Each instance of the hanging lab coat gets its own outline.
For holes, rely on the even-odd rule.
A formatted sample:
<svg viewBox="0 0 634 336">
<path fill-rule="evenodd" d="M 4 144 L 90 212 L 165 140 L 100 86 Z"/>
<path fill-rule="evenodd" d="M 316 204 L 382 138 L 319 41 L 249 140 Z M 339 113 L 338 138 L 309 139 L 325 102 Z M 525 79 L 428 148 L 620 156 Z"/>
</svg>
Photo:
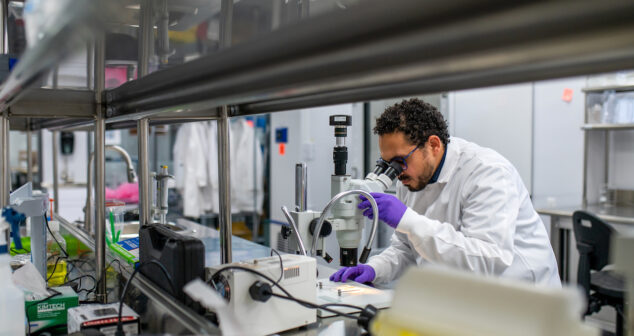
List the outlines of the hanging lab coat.
<svg viewBox="0 0 634 336">
<path fill-rule="evenodd" d="M 533 207 L 528 193 L 518 173 L 512 164 L 495 151 L 452 136 L 447 147 L 446 157 L 437 182 L 428 185 L 421 191 L 411 192 L 398 181 L 397 186 L 397 197 L 408 206 L 392 237 L 390 246 L 380 254 L 371 258 L 368 263 L 376 270 L 376 282 L 389 282 L 399 277 L 408 266 L 432 263 L 483 274 L 503 277 L 556 287 L 561 286 L 555 257 L 544 225 Z"/>
<path fill-rule="evenodd" d="M 190 217 L 199 217 L 208 212 L 219 213 L 218 134 L 216 122 L 185 124 L 179 128 L 173 150 L 175 170 L 174 171 L 176 186 L 183 196 L 184 210 L 184 215 Z M 263 201 L 263 159 L 259 141 L 255 133 L 255 129 L 244 119 L 239 118 L 233 120 L 230 125 L 230 171 L 232 212 L 250 212 L 261 213 Z"/>
<path fill-rule="evenodd" d="M 219 213 L 219 191 L 218 168 L 218 139 L 217 122 L 213 121 L 208 124 L 208 145 L 207 150 L 208 166 L 207 164 L 208 174 L 210 180 L 211 196 L 210 211 L 214 213 Z"/>
<path fill-rule="evenodd" d="M 244 119 L 238 119 L 231 123 L 231 168 L 232 192 L 231 196 L 232 204 L 232 210 L 261 213 L 263 201 L 263 160 L 259 140 L 256 135 L 254 126 L 250 124 Z"/>
<path fill-rule="evenodd" d="M 176 140 L 173 148 L 175 184 L 177 189 L 183 194 L 184 204 L 184 215 L 190 217 L 199 217 L 207 211 L 211 209 L 211 186 L 209 180 L 207 165 L 208 161 L 207 143 L 209 139 L 207 125 L 203 123 L 188 123 L 180 127 L 177 133 Z"/>
<path fill-rule="evenodd" d="M 261 213 L 263 201 L 263 159 L 259 141 L 255 133 L 255 129 L 245 119 L 239 118 L 231 121 L 229 130 L 230 160 L 231 202 L 232 213 L 245 212 L 252 212 Z M 212 198 L 210 212 L 219 213 L 219 198 L 217 126 L 217 122 L 210 122 L 208 130 L 209 144 L 207 148 L 208 166 L 208 174 L 210 181 Z"/>
</svg>

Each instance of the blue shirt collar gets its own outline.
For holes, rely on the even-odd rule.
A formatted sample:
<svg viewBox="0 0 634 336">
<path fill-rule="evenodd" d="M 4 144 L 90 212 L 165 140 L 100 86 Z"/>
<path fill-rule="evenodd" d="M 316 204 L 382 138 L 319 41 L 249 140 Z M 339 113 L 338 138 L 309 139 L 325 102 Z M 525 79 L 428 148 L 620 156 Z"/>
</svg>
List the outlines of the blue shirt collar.
<svg viewBox="0 0 634 336">
<path fill-rule="evenodd" d="M 438 179 L 446 158 L 448 143 L 445 147 L 443 155 L 441 160 L 436 170 L 428 183 L 429 184 L 431 184 L 437 182 Z"/>
</svg>

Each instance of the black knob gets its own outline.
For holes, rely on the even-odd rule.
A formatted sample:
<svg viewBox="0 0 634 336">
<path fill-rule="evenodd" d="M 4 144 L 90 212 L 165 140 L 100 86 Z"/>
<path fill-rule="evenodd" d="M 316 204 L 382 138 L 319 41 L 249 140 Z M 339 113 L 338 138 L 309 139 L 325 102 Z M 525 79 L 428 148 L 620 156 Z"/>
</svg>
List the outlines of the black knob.
<svg viewBox="0 0 634 336">
<path fill-rule="evenodd" d="M 332 231 L 332 227 L 331 223 L 326 220 L 324 220 L 324 221 L 321 228 L 320 237 L 326 237 L 330 235 Z M 309 229 L 309 231 L 313 236 L 315 231 L 318 220 L 317 217 L 310 222 Z"/>
<path fill-rule="evenodd" d="M 324 257 L 323 255 L 323 259 L 328 263 L 330 263 L 334 260 L 333 259 L 327 252 Z"/>
<path fill-rule="evenodd" d="M 271 285 L 267 283 L 259 281 L 254 282 L 249 288 L 249 293 L 252 299 L 256 301 L 265 302 L 271 297 L 272 291 Z"/>
<path fill-rule="evenodd" d="M 363 328 L 368 331 L 369 331 L 369 327 L 372 321 L 376 316 L 378 312 L 378 310 L 375 306 L 371 305 L 367 305 L 361 312 L 358 320 L 357 321 L 358 326 L 362 327 Z"/>
<path fill-rule="evenodd" d="M 281 229 L 281 235 L 283 239 L 288 239 L 290 236 L 292 232 L 289 226 L 285 226 L 284 224 Z"/>
</svg>

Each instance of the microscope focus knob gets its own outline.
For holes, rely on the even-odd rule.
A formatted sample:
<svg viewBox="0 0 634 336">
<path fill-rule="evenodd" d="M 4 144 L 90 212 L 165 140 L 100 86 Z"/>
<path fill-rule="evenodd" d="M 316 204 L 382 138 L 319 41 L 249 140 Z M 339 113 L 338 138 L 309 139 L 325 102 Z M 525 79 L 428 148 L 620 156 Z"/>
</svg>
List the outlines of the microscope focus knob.
<svg viewBox="0 0 634 336">
<path fill-rule="evenodd" d="M 332 225 L 329 221 L 325 220 L 324 221 L 321 228 L 320 237 L 326 237 L 330 235 L 332 231 Z M 317 217 L 310 222 L 309 229 L 309 231 L 313 236 L 315 231 L 318 220 Z"/>
<path fill-rule="evenodd" d="M 281 235 L 283 239 L 288 239 L 290 236 L 292 232 L 289 226 L 285 225 L 284 224 L 281 228 Z"/>
</svg>

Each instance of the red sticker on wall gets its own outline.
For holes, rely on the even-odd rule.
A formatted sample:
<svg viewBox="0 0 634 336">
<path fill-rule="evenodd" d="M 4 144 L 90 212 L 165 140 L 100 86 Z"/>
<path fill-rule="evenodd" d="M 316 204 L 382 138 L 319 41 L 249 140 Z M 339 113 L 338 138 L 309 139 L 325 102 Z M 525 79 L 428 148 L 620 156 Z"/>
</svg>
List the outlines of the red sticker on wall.
<svg viewBox="0 0 634 336">
<path fill-rule="evenodd" d="M 279 143 L 278 145 L 279 155 L 285 155 L 285 143 Z"/>
<path fill-rule="evenodd" d="M 563 101 L 567 102 L 571 102 L 572 100 L 573 94 L 573 90 L 569 88 L 565 88 L 563 92 L 562 99 Z"/>
</svg>

